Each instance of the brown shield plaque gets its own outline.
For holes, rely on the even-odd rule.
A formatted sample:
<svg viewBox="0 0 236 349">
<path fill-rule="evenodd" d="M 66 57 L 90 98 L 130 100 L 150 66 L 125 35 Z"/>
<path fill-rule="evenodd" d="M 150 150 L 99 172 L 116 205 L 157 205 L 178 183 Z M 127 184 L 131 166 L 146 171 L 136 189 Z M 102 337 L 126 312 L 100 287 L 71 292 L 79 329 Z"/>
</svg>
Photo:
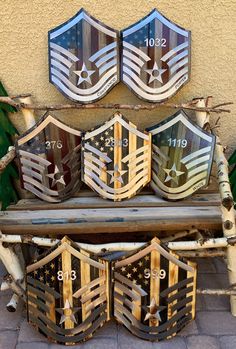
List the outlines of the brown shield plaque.
<svg viewBox="0 0 236 349">
<path fill-rule="evenodd" d="M 178 111 L 177 113 L 158 124 L 146 130 L 152 133 L 152 175 L 151 186 L 157 194 L 172 200 L 183 199 L 208 184 L 212 164 L 215 141 L 215 136 L 204 131 L 198 126 L 191 122 L 187 116 L 183 111 Z"/>
<path fill-rule="evenodd" d="M 90 103 L 98 100 L 105 96 L 109 90 L 119 82 L 119 56 L 118 33 L 117 31 L 105 25 L 91 16 L 82 8 L 77 14 L 66 22 L 50 31 L 48 35 L 49 45 L 49 64 L 50 82 L 56 86 L 65 96 L 75 101 L 82 103 Z"/>
<path fill-rule="evenodd" d="M 50 202 L 59 202 L 68 198 L 80 188 L 81 182 L 81 132 L 66 125 L 50 115 L 51 114 L 45 114 L 36 125 L 24 134 L 17 140 L 16 147 L 20 168 L 20 172 L 22 187 L 44 200 Z"/>
<path fill-rule="evenodd" d="M 91 337 L 95 331 L 103 325 L 107 320 L 108 308 L 106 278 L 106 268 L 105 263 L 94 257 L 92 259 L 88 252 L 78 248 L 70 239 L 64 237 L 59 244 L 37 258 L 32 264 L 27 267 L 27 305 L 28 321 L 41 333 L 52 341 L 62 344 L 71 345 L 85 340 Z"/>
<path fill-rule="evenodd" d="M 101 196 L 116 201 L 132 197 L 145 185 L 150 181 L 151 145 L 151 135 L 147 133 L 139 131 L 136 126 L 124 118 L 120 113 L 116 113 L 113 118 L 101 126 L 85 134 L 82 147 L 83 181 Z"/>
<path fill-rule="evenodd" d="M 195 314 L 196 274 L 196 267 L 194 263 L 183 260 L 173 253 L 165 249 L 156 237 L 150 243 L 140 250 L 114 263 L 114 317 L 121 323 L 132 333 L 140 338 L 152 341 L 167 339 L 179 332 L 186 324 L 194 318 Z"/>
<path fill-rule="evenodd" d="M 175 94 L 180 88 L 189 81 L 190 73 L 190 55 L 191 33 L 172 22 L 155 9 L 152 12 L 140 21 L 121 31 L 122 47 L 121 76 L 122 81 L 139 97 L 150 102 L 160 102 L 169 98 Z"/>
</svg>

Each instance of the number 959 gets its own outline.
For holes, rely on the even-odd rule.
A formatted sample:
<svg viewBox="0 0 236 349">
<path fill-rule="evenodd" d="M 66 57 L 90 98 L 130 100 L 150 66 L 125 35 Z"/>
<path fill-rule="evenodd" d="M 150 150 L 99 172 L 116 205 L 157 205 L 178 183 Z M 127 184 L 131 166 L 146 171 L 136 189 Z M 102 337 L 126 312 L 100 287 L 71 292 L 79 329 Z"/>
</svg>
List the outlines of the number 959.
<svg viewBox="0 0 236 349">
<path fill-rule="evenodd" d="M 156 278 L 163 279 L 166 277 L 166 271 L 163 269 L 157 270 L 159 269 L 145 269 L 144 272 L 144 278 L 148 279 L 149 278 L 158 279 Z"/>
</svg>

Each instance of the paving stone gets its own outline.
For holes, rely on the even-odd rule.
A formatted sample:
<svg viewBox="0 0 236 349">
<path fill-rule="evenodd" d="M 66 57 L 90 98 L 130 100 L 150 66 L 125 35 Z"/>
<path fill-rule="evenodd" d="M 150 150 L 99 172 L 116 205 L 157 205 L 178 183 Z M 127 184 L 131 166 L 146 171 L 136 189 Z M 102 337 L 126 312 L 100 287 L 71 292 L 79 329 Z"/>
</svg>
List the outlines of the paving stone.
<svg viewBox="0 0 236 349">
<path fill-rule="evenodd" d="M 172 339 L 159 342 L 154 342 L 153 345 L 153 349 L 187 349 L 185 341 L 183 338 L 176 337 Z M 144 348 L 146 349 L 146 345 Z M 121 348 L 123 349 L 123 347 Z"/>
<path fill-rule="evenodd" d="M 16 349 L 49 349 L 49 347 L 47 343 L 35 342 L 32 342 L 28 343 L 19 343 L 17 344 Z M 7 348 L 6 348 L 4 349 L 9 349 Z M 65 346 L 64 347 L 65 349 Z"/>
<path fill-rule="evenodd" d="M 206 306 L 205 304 L 204 297 L 203 295 L 197 295 L 196 300 L 196 311 L 204 310 Z"/>
<path fill-rule="evenodd" d="M 0 334 L 0 349 L 15 349 L 17 341 L 18 333 L 17 331 L 1 331 Z"/>
<path fill-rule="evenodd" d="M 41 334 L 28 323 L 26 319 L 25 318 L 20 327 L 18 342 L 44 342 L 48 343 L 48 339 Z"/>
<path fill-rule="evenodd" d="M 196 322 L 197 321 L 191 321 L 186 327 L 182 329 L 180 333 L 178 334 L 180 337 L 184 337 L 192 335 L 197 335 L 199 333 L 198 328 Z"/>
<path fill-rule="evenodd" d="M 19 303 L 16 312 L 10 312 L 6 309 L 6 305 L 10 299 L 9 300 L 9 296 L 5 297 L 0 296 L 2 305 L 1 303 L 0 314 L 0 328 L 1 330 L 5 330 L 9 329 L 10 330 L 14 330 L 19 329 L 19 326 L 22 320 L 22 315 L 23 303 L 21 300 Z M 4 298 L 6 299 L 1 299 Z"/>
<path fill-rule="evenodd" d="M 76 345 L 72 345 L 74 346 L 70 348 L 77 349 L 117 349 L 117 341 L 113 339 L 109 338 L 104 338 L 94 339 L 92 338 L 85 342 Z M 63 345 L 55 344 L 49 344 L 47 349 L 60 349 L 67 348 Z M 42 348 L 35 347 L 35 349 L 40 349 Z M 131 346 L 130 349 L 132 349 Z M 26 348 L 24 349 L 29 349 L 27 348 Z"/>
<path fill-rule="evenodd" d="M 218 275 L 212 274 L 199 274 L 198 277 L 197 287 L 200 288 L 226 288 L 229 286 L 228 275 L 226 274 L 216 274 Z"/>
<path fill-rule="evenodd" d="M 208 349 L 220 349 L 220 346 L 217 340 L 217 338 L 208 336 L 191 336 L 193 337 L 189 337 L 186 339 L 187 343 L 187 348 L 190 349 L 203 349 L 207 348 Z"/>
<path fill-rule="evenodd" d="M 217 258 L 213 258 L 213 262 L 216 268 L 217 273 L 227 273 L 227 266 L 223 258 L 219 257 Z"/>
<path fill-rule="evenodd" d="M 0 275 L 1 277 L 7 274 L 7 271 L 3 263 L 1 261 L 0 264 Z"/>
<path fill-rule="evenodd" d="M 216 273 L 216 267 L 213 261 L 213 258 L 196 258 L 195 262 L 196 260 L 198 270 L 198 274 L 207 273 Z"/>
<path fill-rule="evenodd" d="M 108 322 L 101 328 L 96 331 L 93 337 L 96 338 L 98 337 L 117 338 L 118 329 L 117 328 L 117 322 L 115 320 L 111 320 Z"/>
<path fill-rule="evenodd" d="M 12 296 L 12 294 L 11 290 L 5 290 L 7 291 L 2 291 L 0 295 L 0 309 L 2 309 L 6 308 L 7 303 L 9 302 Z"/>
<path fill-rule="evenodd" d="M 121 326 L 118 326 L 118 348 L 121 349 L 141 349 L 146 348 L 144 349 L 149 349 L 153 348 L 152 345 L 152 343 L 141 339 L 137 337 L 132 334 L 127 330 Z"/>
<path fill-rule="evenodd" d="M 217 335 L 235 335 L 236 333 L 236 317 L 233 317 L 230 312 L 219 312 L 221 311 L 215 312 L 212 311 L 210 312 L 203 311 L 196 314 L 196 320 L 199 330 L 200 334 Z"/>
<path fill-rule="evenodd" d="M 236 347 L 236 335 L 234 336 L 226 336 L 220 337 L 220 339 L 221 349 L 235 349 Z"/>
<path fill-rule="evenodd" d="M 197 286 L 200 288 L 219 289 L 223 288 L 227 288 L 229 285 L 228 279 L 228 275 L 223 273 L 215 275 L 213 274 L 200 274 L 198 277 L 198 282 Z M 229 311 L 230 309 L 229 297 L 227 296 L 220 296 L 214 295 L 210 296 L 206 295 L 202 295 L 202 300 L 201 298 L 202 303 L 200 308 L 197 309 L 200 310 L 224 310 Z"/>
<path fill-rule="evenodd" d="M 219 310 L 224 310 L 230 312 L 230 300 L 229 296 L 212 296 L 204 295 L 205 310 L 214 310 L 212 311 Z"/>
</svg>

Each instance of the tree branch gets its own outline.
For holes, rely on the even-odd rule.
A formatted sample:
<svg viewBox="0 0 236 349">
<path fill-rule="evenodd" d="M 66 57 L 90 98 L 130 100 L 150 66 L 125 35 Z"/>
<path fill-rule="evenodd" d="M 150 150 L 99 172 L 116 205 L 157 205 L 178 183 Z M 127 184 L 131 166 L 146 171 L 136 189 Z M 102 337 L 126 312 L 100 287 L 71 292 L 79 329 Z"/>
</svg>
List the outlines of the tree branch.
<svg viewBox="0 0 236 349">
<path fill-rule="evenodd" d="M 0 174 L 4 171 L 8 164 L 15 158 L 16 154 L 15 147 L 11 146 L 13 147 L 9 147 L 8 152 L 6 155 L 1 158 L 0 159 Z"/>
<path fill-rule="evenodd" d="M 138 111 L 141 110 L 145 110 L 149 111 L 157 109 L 161 107 L 179 109 L 183 109 L 209 113 L 211 112 L 218 113 L 218 114 L 223 112 L 228 113 L 232 112 L 228 109 L 222 108 L 221 107 L 234 104 L 231 102 L 226 102 L 210 107 L 197 107 L 196 104 L 197 99 L 187 103 L 177 104 L 166 102 L 156 103 L 144 105 L 140 104 L 135 105 L 127 104 L 78 104 L 58 104 L 54 105 L 42 104 L 29 104 L 16 101 L 15 99 L 27 96 L 28 95 L 17 95 L 19 96 L 8 97 L 4 97 L 0 96 L 0 102 L 8 104 L 18 109 L 18 110 L 23 109 L 44 110 L 48 111 L 57 110 L 84 109 L 88 110 L 91 109 L 105 109 L 134 110 Z"/>
</svg>

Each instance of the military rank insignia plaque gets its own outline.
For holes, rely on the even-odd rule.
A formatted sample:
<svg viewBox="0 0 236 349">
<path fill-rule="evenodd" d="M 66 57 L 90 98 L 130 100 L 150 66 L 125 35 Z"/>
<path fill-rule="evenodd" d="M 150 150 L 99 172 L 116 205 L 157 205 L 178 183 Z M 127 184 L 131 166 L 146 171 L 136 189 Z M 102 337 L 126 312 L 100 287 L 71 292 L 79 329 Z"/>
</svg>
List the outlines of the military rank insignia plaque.
<svg viewBox="0 0 236 349">
<path fill-rule="evenodd" d="M 52 203 L 59 202 L 68 198 L 81 187 L 81 132 L 66 125 L 49 114 L 47 114 L 40 119 L 38 123 L 17 139 L 16 148 L 19 164 L 22 187 L 39 197 L 41 199 Z"/>
<path fill-rule="evenodd" d="M 121 323 L 132 333 L 140 338 L 152 341 L 167 339 L 179 332 L 189 321 L 195 317 L 196 274 L 196 264 L 183 260 L 173 253 L 168 251 L 162 246 L 156 237 L 147 246 L 114 263 L 114 317 Z"/>
<path fill-rule="evenodd" d="M 189 120 L 186 114 L 182 110 L 160 123 L 146 130 L 152 133 L 152 175 L 151 186 L 156 193 L 171 200 L 183 199 L 208 184 L 213 158 L 215 142 L 215 136 L 204 131 L 198 126 Z"/>
<path fill-rule="evenodd" d="M 111 88 L 115 86 L 119 81 L 119 57 L 118 32 L 89 15 L 83 8 L 77 14 L 66 22 L 51 30 L 48 35 L 49 41 L 49 66 L 50 82 L 56 86 L 65 96 L 74 101 L 82 103 L 90 103 L 98 100 L 105 96 Z"/>
<path fill-rule="evenodd" d="M 190 58 L 191 32 L 180 27 L 166 18 L 161 13 L 154 9 L 150 14 L 138 22 L 121 31 L 122 48 L 121 75 L 121 79 L 138 97 L 151 102 L 161 102 L 171 97 L 185 84 L 189 81 L 190 75 Z"/>
<path fill-rule="evenodd" d="M 95 331 L 103 325 L 107 320 L 109 311 L 107 298 L 106 271 L 105 263 L 94 257 L 91 257 L 88 252 L 78 248 L 70 239 L 64 237 L 59 244 L 48 251 L 27 267 L 27 275 L 26 279 L 27 287 L 27 303 L 28 321 L 41 333 L 52 341 L 62 344 L 74 344 L 85 340 L 91 337 Z"/>
<path fill-rule="evenodd" d="M 150 181 L 151 145 L 151 134 L 139 131 L 136 126 L 124 118 L 120 113 L 116 113 L 112 118 L 101 126 L 94 129 L 90 132 L 86 132 L 82 143 L 82 147 L 83 181 L 103 198 L 119 201 L 133 196 L 144 186 Z"/>
</svg>

